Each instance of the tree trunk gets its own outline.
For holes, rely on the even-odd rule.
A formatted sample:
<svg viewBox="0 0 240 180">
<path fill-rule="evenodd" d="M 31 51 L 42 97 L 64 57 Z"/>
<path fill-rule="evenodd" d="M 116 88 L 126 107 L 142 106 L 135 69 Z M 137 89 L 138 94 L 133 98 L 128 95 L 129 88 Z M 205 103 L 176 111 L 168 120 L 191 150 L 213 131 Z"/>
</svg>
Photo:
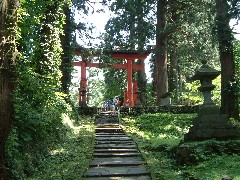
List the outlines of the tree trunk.
<svg viewBox="0 0 240 180">
<path fill-rule="evenodd" d="M 62 60 L 60 68 L 62 72 L 61 83 L 62 89 L 64 93 L 68 93 L 69 91 L 69 86 L 71 82 L 71 70 L 72 64 L 71 66 L 72 56 L 71 45 L 72 37 L 71 32 L 72 34 L 71 25 L 71 21 L 72 23 L 71 16 L 71 11 L 67 4 L 64 7 L 64 13 L 66 17 L 64 27 L 64 35 L 61 36 L 61 42 L 63 50 L 63 52 L 61 58 Z"/>
<path fill-rule="evenodd" d="M 11 129 L 11 125 L 14 117 L 13 108 L 12 94 L 15 86 L 14 65 L 16 58 L 17 54 L 16 43 L 16 35 L 17 9 L 19 4 L 18 0 L 4 0 L 0 2 L 0 179 L 9 179 L 4 155 L 5 150 L 5 146 L 8 135 Z"/>
<path fill-rule="evenodd" d="M 178 92 L 179 96 L 177 97 L 181 97 L 182 96 L 183 88 L 183 74 L 182 74 L 180 66 L 178 64 Z"/>
<path fill-rule="evenodd" d="M 229 6 L 227 0 L 216 0 L 217 22 L 217 32 L 219 44 L 219 48 L 221 67 L 221 91 L 222 89 L 221 98 L 221 113 L 230 115 L 228 116 L 237 119 L 239 119 L 239 113 L 237 99 L 237 95 L 235 92 L 236 87 L 235 86 L 235 77 L 234 79 L 235 73 L 235 69 L 233 51 L 233 46 L 232 42 L 233 38 L 232 31 L 229 25 L 230 18 L 231 18 L 229 14 L 228 15 Z"/>
<path fill-rule="evenodd" d="M 144 20 L 143 7 L 143 3 L 140 10 L 139 8 L 138 12 L 139 12 L 137 17 L 138 25 L 138 36 L 137 34 L 138 40 L 138 50 L 141 52 L 143 52 L 145 43 L 146 41 L 146 31 L 144 25 Z M 147 91 L 146 93 L 147 82 L 145 68 L 141 71 L 138 71 L 137 77 L 139 90 L 141 94 L 140 97 L 139 102 L 140 100 L 140 104 L 145 105 L 146 105 L 146 97 Z M 143 60 L 138 60 L 138 64 L 145 66 L 145 64 Z M 142 2 L 137 2 L 140 3 Z"/>
<path fill-rule="evenodd" d="M 168 99 L 165 97 L 167 92 L 168 92 L 168 85 L 167 64 L 167 56 L 166 45 L 167 39 L 165 33 L 165 28 L 166 20 L 165 18 L 166 0 L 158 0 L 157 5 L 157 12 L 156 41 L 156 53 L 154 63 L 154 87 L 156 94 L 156 104 L 159 105 L 167 105 L 168 103 L 164 101 Z"/>
<path fill-rule="evenodd" d="M 174 93 L 172 94 L 176 93 L 175 94 L 174 98 L 175 96 L 176 101 L 178 101 L 179 93 L 179 88 L 178 84 L 179 86 L 178 75 L 179 75 L 178 70 L 178 63 L 177 58 L 176 51 L 174 51 L 170 54 L 170 58 L 169 75 L 169 92 Z"/>
</svg>

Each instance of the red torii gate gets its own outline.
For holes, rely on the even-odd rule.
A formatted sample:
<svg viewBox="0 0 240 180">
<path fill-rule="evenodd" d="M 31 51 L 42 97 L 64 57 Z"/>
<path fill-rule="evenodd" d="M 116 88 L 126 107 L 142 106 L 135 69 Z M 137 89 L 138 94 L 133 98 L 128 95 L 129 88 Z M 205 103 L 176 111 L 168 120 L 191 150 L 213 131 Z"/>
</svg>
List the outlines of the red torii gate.
<svg viewBox="0 0 240 180">
<path fill-rule="evenodd" d="M 73 65 L 76 66 L 80 66 L 81 68 L 81 78 L 79 92 L 79 105 L 82 106 L 86 105 L 86 101 L 87 99 L 86 95 L 87 85 L 86 71 L 86 67 L 106 68 L 121 69 L 127 69 L 127 90 L 124 95 L 124 100 L 126 104 L 127 99 L 129 102 L 129 106 L 131 107 L 137 104 L 136 100 L 137 96 L 136 93 L 138 88 L 137 87 L 137 83 L 135 80 L 133 83 L 133 69 L 136 70 L 144 70 L 144 65 L 140 65 L 133 62 L 135 59 L 144 61 L 146 58 L 150 53 L 149 51 L 145 51 L 142 53 L 137 52 L 139 51 L 133 50 L 104 50 L 103 53 L 115 59 L 125 59 L 127 62 L 123 64 L 114 64 L 109 66 L 105 66 L 101 63 L 91 62 L 84 59 L 82 61 L 74 62 Z M 84 54 L 83 50 L 80 48 L 75 51 L 75 55 L 77 55 Z M 97 54 L 93 54 L 94 57 L 99 56 L 101 56 Z M 89 56 L 91 55 L 87 55 L 87 57 Z"/>
</svg>

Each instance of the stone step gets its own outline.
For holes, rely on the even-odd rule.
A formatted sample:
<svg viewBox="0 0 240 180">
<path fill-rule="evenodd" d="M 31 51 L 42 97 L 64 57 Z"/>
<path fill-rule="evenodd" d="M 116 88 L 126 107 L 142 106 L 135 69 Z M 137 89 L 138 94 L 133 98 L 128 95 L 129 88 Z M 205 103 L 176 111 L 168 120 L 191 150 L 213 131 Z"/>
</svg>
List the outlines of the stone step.
<svg viewBox="0 0 240 180">
<path fill-rule="evenodd" d="M 137 148 L 137 147 L 136 145 L 132 143 L 133 144 L 123 144 L 125 143 L 117 144 L 113 144 L 107 143 L 109 144 L 97 144 L 93 147 L 96 149 L 106 149 L 111 147 L 111 148 L 126 149 L 130 149 Z"/>
<path fill-rule="evenodd" d="M 90 166 L 90 167 L 97 166 L 99 167 L 100 166 L 130 166 L 142 165 L 145 164 L 145 160 L 144 162 L 140 157 L 129 157 L 121 158 L 117 157 L 119 158 L 95 158 L 92 162 Z"/>
<path fill-rule="evenodd" d="M 149 175 L 149 172 L 147 171 L 145 166 L 123 166 L 119 167 L 93 167 L 89 169 L 86 176 L 89 177 L 107 177 L 126 176 L 136 176 Z"/>
<path fill-rule="evenodd" d="M 99 152 L 101 153 L 95 153 L 94 152 L 93 157 L 137 157 L 141 155 L 140 153 L 136 152 L 128 152 L 126 153 L 122 152 L 116 153 L 118 152 L 114 153 L 103 153 Z"/>
<path fill-rule="evenodd" d="M 113 141 L 96 141 L 95 143 L 96 145 L 101 144 L 128 144 L 132 145 L 136 144 L 132 141 L 115 141 L 111 140 Z"/>
<path fill-rule="evenodd" d="M 95 127 L 96 129 L 101 128 L 114 129 L 114 128 L 123 129 L 119 127 L 119 124 L 114 124 L 102 125 L 103 124 L 100 125 Z"/>
<path fill-rule="evenodd" d="M 117 133 L 121 132 L 122 133 L 123 132 L 122 128 L 115 127 L 117 128 L 95 128 L 95 132 L 98 133 L 104 133 L 102 132 L 107 133 Z"/>
<path fill-rule="evenodd" d="M 95 149 L 94 152 L 97 153 L 132 153 L 132 152 L 136 153 L 139 152 L 135 149 L 113 149 L 107 148 L 109 149 Z"/>
<path fill-rule="evenodd" d="M 129 141 L 133 139 L 131 138 L 126 136 L 122 137 L 115 136 L 117 137 L 113 136 L 115 137 L 96 137 L 95 140 L 98 141 Z"/>
<path fill-rule="evenodd" d="M 112 121 L 108 121 L 104 120 L 106 121 L 99 121 L 94 123 L 97 128 L 109 128 L 107 127 L 111 128 L 115 128 L 119 127 L 119 123 L 111 120 Z"/>
<path fill-rule="evenodd" d="M 126 137 L 126 134 L 120 133 L 95 133 L 95 137 Z"/>
<path fill-rule="evenodd" d="M 127 177 L 87 177 L 86 180 L 151 180 L 150 176 L 129 176 Z"/>
<path fill-rule="evenodd" d="M 94 136 L 97 137 L 127 137 L 126 134 L 122 133 L 102 133 L 100 134 L 98 133 Z"/>
</svg>

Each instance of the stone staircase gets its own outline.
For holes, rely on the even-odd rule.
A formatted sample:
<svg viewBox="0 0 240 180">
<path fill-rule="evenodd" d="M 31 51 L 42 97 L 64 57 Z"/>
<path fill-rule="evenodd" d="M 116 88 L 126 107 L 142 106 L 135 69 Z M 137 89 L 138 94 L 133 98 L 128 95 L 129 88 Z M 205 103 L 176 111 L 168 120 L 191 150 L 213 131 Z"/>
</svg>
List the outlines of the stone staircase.
<svg viewBox="0 0 240 180">
<path fill-rule="evenodd" d="M 115 115 L 106 114 L 102 114 L 95 117 L 96 121 L 95 122 L 96 127 L 95 131 L 96 135 L 94 151 L 93 160 L 88 170 L 85 175 L 85 180 L 149 180 L 151 179 L 149 171 L 143 158 L 137 148 L 136 144 L 131 138 L 127 136 L 119 125 L 119 118 Z"/>
</svg>

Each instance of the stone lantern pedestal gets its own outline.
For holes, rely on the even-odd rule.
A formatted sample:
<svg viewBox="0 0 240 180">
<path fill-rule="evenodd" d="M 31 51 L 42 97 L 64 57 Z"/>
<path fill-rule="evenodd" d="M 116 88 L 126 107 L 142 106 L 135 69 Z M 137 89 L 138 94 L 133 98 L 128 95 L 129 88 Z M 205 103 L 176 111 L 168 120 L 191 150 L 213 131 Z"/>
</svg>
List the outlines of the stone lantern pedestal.
<svg viewBox="0 0 240 180">
<path fill-rule="evenodd" d="M 213 101 L 211 91 L 216 87 L 212 84 L 212 80 L 216 78 L 221 73 L 207 65 L 207 61 L 202 61 L 203 65 L 201 67 L 192 78 L 192 80 L 200 80 L 201 86 L 197 89 L 203 93 L 204 101 L 203 105 L 199 109 L 198 115 L 193 121 L 193 126 L 190 128 L 188 133 L 184 137 L 184 141 L 201 140 L 214 138 L 217 139 L 227 139 L 240 137 L 240 129 L 239 129 L 229 122 L 227 114 L 220 114 L 220 109 Z"/>
</svg>

